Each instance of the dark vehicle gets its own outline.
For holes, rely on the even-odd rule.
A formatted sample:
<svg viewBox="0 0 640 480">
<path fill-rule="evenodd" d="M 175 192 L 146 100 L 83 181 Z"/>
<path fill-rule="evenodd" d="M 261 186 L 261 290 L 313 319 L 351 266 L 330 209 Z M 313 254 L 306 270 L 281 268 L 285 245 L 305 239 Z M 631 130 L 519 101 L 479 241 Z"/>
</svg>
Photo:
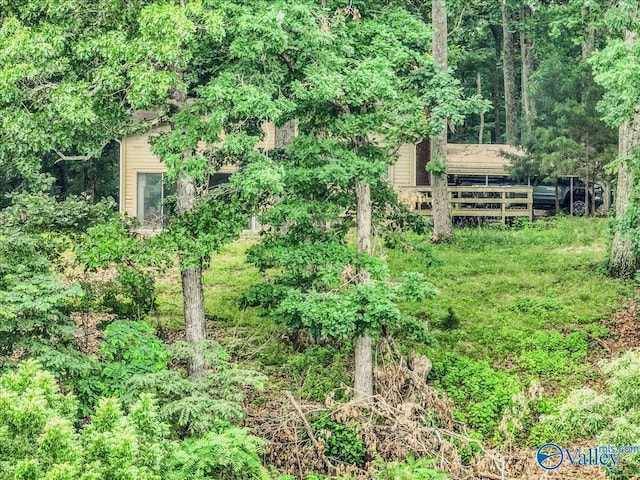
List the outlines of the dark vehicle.
<svg viewBox="0 0 640 480">
<path fill-rule="evenodd" d="M 589 183 L 589 189 L 588 202 L 585 202 L 585 183 L 577 178 L 573 178 L 573 199 L 571 198 L 571 180 L 567 178 L 558 179 L 557 190 L 555 184 L 545 182 L 538 184 L 533 184 L 533 209 L 554 210 L 556 205 L 556 193 L 560 208 L 567 209 L 572 208 L 570 214 L 578 216 L 585 214 L 586 209 L 590 209 L 593 197 L 596 208 L 604 203 L 603 187 L 599 184 Z M 460 186 L 509 186 L 526 185 L 526 183 L 515 182 L 506 177 L 494 176 L 459 176 L 452 179 L 452 184 Z M 573 206 L 571 206 L 571 200 L 573 200 Z"/>
</svg>

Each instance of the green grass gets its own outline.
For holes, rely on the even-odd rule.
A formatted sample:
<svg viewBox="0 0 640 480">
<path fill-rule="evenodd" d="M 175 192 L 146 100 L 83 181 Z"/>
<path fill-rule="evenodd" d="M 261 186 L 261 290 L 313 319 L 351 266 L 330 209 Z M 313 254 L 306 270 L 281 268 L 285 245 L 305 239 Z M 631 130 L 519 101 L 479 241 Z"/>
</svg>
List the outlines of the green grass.
<svg viewBox="0 0 640 480">
<path fill-rule="evenodd" d="M 436 347 L 425 348 L 432 355 L 437 356 L 439 350 L 452 351 L 475 358 L 489 359 L 496 365 L 504 364 L 515 355 L 519 355 L 536 333 L 555 329 L 567 334 L 577 330 L 602 335 L 596 326 L 622 305 L 624 299 L 633 293 L 629 284 L 607 277 L 604 269 L 608 245 L 608 220 L 558 217 L 549 220 L 540 220 L 519 229 L 504 229 L 494 227 L 457 229 L 455 241 L 450 244 L 431 246 L 428 237 L 405 234 L 404 239 L 413 249 L 389 249 L 387 253 L 391 276 L 399 278 L 402 271 L 421 271 L 439 289 L 439 296 L 421 303 L 403 305 L 404 310 L 426 320 L 438 342 Z M 222 336 L 255 349 L 261 341 L 267 341 L 278 328 L 259 316 L 256 309 L 239 310 L 238 301 L 245 290 L 261 280 L 260 272 L 245 262 L 244 251 L 257 239 L 249 237 L 229 245 L 222 253 L 214 255 L 204 276 L 206 313 L 216 326 L 226 331 Z M 158 308 L 156 320 L 163 325 L 178 329 L 182 323 L 182 300 L 177 270 L 172 270 L 157 280 Z M 447 330 L 438 328 L 451 309 L 460 320 L 458 328 Z"/>
<path fill-rule="evenodd" d="M 565 332 L 593 329 L 593 325 L 606 318 L 622 304 L 624 298 L 632 294 L 629 285 L 607 277 L 604 268 L 607 252 L 608 224 L 606 219 L 584 219 L 557 217 L 552 220 L 536 222 L 521 229 L 476 228 L 457 230 L 455 241 L 450 244 L 433 246 L 431 254 L 422 256 L 425 261 L 416 261 L 416 251 L 390 251 L 388 260 L 393 277 L 409 269 L 423 272 L 441 293 L 433 300 L 405 306 L 406 311 L 417 312 L 434 327 L 452 310 L 460 320 L 459 328 L 451 331 L 432 330 L 439 343 L 438 349 L 451 350 L 476 358 L 490 358 L 496 363 L 503 363 L 511 356 L 520 352 L 526 340 L 539 331 L 558 330 Z M 424 245 L 425 239 L 414 236 L 408 239 L 410 243 Z"/>
</svg>

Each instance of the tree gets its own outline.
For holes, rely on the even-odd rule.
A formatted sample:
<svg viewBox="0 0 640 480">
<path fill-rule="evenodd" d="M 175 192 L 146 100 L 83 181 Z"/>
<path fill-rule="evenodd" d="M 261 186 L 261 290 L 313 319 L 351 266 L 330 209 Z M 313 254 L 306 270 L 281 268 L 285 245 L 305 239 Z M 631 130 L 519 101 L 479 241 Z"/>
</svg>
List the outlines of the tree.
<svg viewBox="0 0 640 480">
<path fill-rule="evenodd" d="M 447 138 L 447 126 L 445 125 L 437 135 L 431 139 L 431 163 L 436 166 L 431 169 L 431 178 L 433 202 L 432 206 L 434 227 L 432 241 L 436 243 L 447 242 L 454 238 L 452 222 L 449 202 L 447 172 L 446 152 Z M 445 0 L 434 0 L 432 4 L 432 20 L 434 31 L 432 45 L 433 60 L 436 65 L 443 73 L 447 72 L 448 65 L 447 24 L 447 14 Z"/>
<path fill-rule="evenodd" d="M 64 161 L 93 159 L 109 141 L 136 129 L 146 131 L 159 123 L 169 127 L 156 139 L 153 149 L 164 163 L 177 187 L 176 216 L 164 238 L 164 248 L 173 250 L 180 256 L 185 312 L 185 326 L 189 340 L 196 343 L 205 337 L 204 302 L 202 292 L 202 267 L 210 254 L 238 235 L 266 185 L 278 184 L 265 156 L 254 150 L 263 120 L 275 120 L 287 103 L 278 104 L 280 77 L 287 69 L 280 55 L 286 44 L 286 27 L 278 19 L 282 10 L 266 1 L 249 5 L 224 2 L 97 2 L 41 2 L 1 2 L 2 16 L 0 74 L 4 87 L 0 102 L 3 121 L 0 127 L 1 138 L 12 138 L 0 145 L 0 163 L 16 166 L 17 171 L 36 191 L 49 188 L 40 173 L 40 155 L 54 154 Z M 208 177 L 225 163 L 235 163 L 245 171 L 231 185 L 212 194 L 208 189 Z M 142 108 L 156 111 L 151 121 L 134 124 L 132 114 Z M 202 365 L 191 364 L 192 373 L 202 373 Z M 273 36 L 272 42 L 261 42 L 266 31 Z M 240 178 L 250 178 L 252 185 L 243 184 Z M 265 57 L 272 62 L 266 70 Z M 221 132 L 227 133 L 221 145 Z"/>
<path fill-rule="evenodd" d="M 506 143 L 510 145 L 517 145 L 519 141 L 518 126 L 518 101 L 516 95 L 516 84 L 514 34 L 513 29 L 514 25 L 513 12 L 513 8 L 510 3 L 505 1 L 501 7 L 502 19 L 503 53 L 504 92 L 505 102 L 505 123 Z"/>
<path fill-rule="evenodd" d="M 619 127 L 619 158 L 614 164 L 618 174 L 618 186 L 616 200 L 616 227 L 609 260 L 609 269 L 612 275 L 620 277 L 628 277 L 634 275 L 638 268 L 638 244 L 637 235 L 640 219 L 636 205 L 636 200 L 638 193 L 638 148 L 640 144 L 640 108 L 637 101 L 640 85 L 637 76 L 637 61 L 638 9 L 634 2 L 620 4 L 610 9 L 607 13 L 608 24 L 613 30 L 622 33 L 617 37 L 610 37 L 605 48 L 593 56 L 594 79 L 605 88 L 605 94 L 601 103 L 601 107 L 605 114 L 605 119 L 610 125 Z"/>
<path fill-rule="evenodd" d="M 291 64 L 291 82 L 286 88 L 298 105 L 292 116 L 298 118 L 298 136 L 279 159 L 285 170 L 284 189 L 275 206 L 263 214 L 262 223 L 266 227 L 261 244 L 250 251 L 249 259 L 262 270 L 277 268 L 279 272 L 273 281 L 247 292 L 248 304 L 262 305 L 293 330 L 304 329 L 314 336 L 355 344 L 355 398 L 369 402 L 373 393 L 372 362 L 374 341 L 385 332 L 396 332 L 412 322 L 401 316 L 396 304 L 397 298 L 426 292 L 420 276 L 409 276 L 405 282 L 389 282 L 383 260 L 372 249 L 374 234 L 387 221 L 395 196 L 383 179 L 387 164 L 393 161 L 393 153 L 403 141 L 412 142 L 443 130 L 447 118 L 458 124 L 463 113 L 479 103 L 462 101 L 458 84 L 447 74 L 433 64 L 425 54 L 429 48 L 429 36 L 424 23 L 399 6 L 371 2 L 364 8 L 349 7 L 337 9 L 331 4 L 316 12 L 319 24 L 306 26 L 308 32 L 318 32 L 321 42 L 305 42 L 312 48 Z M 356 226 L 356 250 L 351 249 L 346 235 L 352 226 Z M 424 113 L 425 104 L 431 113 L 427 123 Z"/>
</svg>

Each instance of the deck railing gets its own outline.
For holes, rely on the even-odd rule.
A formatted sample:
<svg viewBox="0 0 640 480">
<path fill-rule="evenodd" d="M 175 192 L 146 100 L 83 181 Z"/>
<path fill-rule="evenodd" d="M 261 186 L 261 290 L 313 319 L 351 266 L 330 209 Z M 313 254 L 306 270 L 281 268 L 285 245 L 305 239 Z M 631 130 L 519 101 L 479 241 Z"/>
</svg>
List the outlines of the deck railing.
<svg viewBox="0 0 640 480">
<path fill-rule="evenodd" d="M 451 208 L 451 216 L 456 217 L 463 217 L 490 218 L 499 219 L 505 224 L 508 218 L 519 217 L 527 217 L 533 221 L 533 188 L 528 186 L 449 186 L 448 191 L 449 201 Z M 398 196 L 400 201 L 418 213 L 430 216 L 432 215 L 432 187 L 398 187 Z"/>
</svg>

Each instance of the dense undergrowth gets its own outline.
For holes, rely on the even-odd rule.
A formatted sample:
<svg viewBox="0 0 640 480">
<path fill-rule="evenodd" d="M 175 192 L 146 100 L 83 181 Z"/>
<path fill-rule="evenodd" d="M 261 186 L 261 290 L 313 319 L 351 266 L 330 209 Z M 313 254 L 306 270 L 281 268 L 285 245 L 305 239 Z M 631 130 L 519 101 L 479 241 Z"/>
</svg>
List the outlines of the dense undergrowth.
<svg viewBox="0 0 640 480">
<path fill-rule="evenodd" d="M 135 475 L 139 478 L 280 478 L 259 463 L 266 444 L 246 429 L 254 426 L 245 412 L 290 411 L 292 407 L 278 398 L 287 389 L 306 406 L 312 433 L 322 442 L 327 461 L 355 472 L 365 467 L 377 478 L 439 478 L 429 458 L 411 458 L 387 442 L 383 411 L 371 412 L 380 422 L 357 420 L 361 412 L 339 406 L 350 398 L 353 345 L 288 331 L 273 316 L 246 306 L 245 294 L 264 277 L 245 261 L 245 250 L 258 240 L 247 236 L 213 257 L 204 279 L 210 342 L 203 351 L 211 368 L 205 378 L 186 377 L 184 368 L 191 351 L 181 344 L 180 287 L 172 269 L 155 270 L 155 284 L 147 282 L 152 271 L 131 266 L 113 269 L 110 275 L 94 277 L 71 270 L 70 279 L 81 279 L 82 292 L 49 271 L 61 258 L 32 238 L 20 237 L 25 261 L 34 268 L 24 269 L 18 258 L 0 262 L 5 281 L 3 302 L 11 307 L 0 313 L 6 327 L 24 324 L 41 332 L 18 345 L 7 336 L 0 382 L 0 437 L 11 449 L 0 455 L 4 478 L 111 478 L 116 475 Z M 459 229 L 452 244 L 432 246 L 427 236 L 397 233 L 378 246 L 389 261 L 391 279 L 399 279 L 406 270 L 418 271 L 438 288 L 438 296 L 420 302 L 400 303 L 400 309 L 428 325 L 427 339 L 404 337 L 382 340 L 376 356 L 387 393 L 394 391 L 395 408 L 405 408 L 403 396 L 414 389 L 415 381 L 393 373 L 399 359 L 424 355 L 432 361 L 418 410 L 411 410 L 411 427 L 442 428 L 463 434 L 451 444 L 461 469 L 477 460 L 483 449 L 472 438 L 497 451 L 533 447 L 549 441 L 567 442 L 584 439 L 631 444 L 640 442 L 632 389 L 640 380 L 635 353 L 613 361 L 603 345 L 617 334 L 606 320 L 634 294 L 634 283 L 608 279 L 604 268 L 609 234 L 606 219 L 557 218 L 505 227 Z M 69 335 L 71 312 L 98 313 L 93 344 L 76 351 Z M 107 437 L 114 441 L 112 450 L 96 453 Z M 636 467 L 637 458 L 629 455 L 624 472 Z M 126 288 L 142 277 L 144 289 Z M 28 356 L 38 360 L 18 366 L 17 361 Z M 46 289 L 33 290 L 44 274 Z M 386 463 L 378 454 L 383 448 L 390 453 Z M 448 400 L 435 400 L 436 391 L 447 394 Z M 6 249 L 19 238 L 4 237 Z M 26 317 L 35 319 L 33 324 L 15 323 Z M 88 467 L 99 473 L 86 477 Z"/>
<path fill-rule="evenodd" d="M 457 230 L 455 242 L 432 247 L 427 236 L 397 234 L 383 247 L 394 278 L 407 270 L 421 271 L 440 291 L 435 298 L 417 303 L 405 303 L 401 307 L 426 322 L 435 342 L 423 343 L 405 340 L 397 345 L 406 356 L 413 351 L 427 355 L 435 365 L 429 379 L 455 402 L 457 419 L 469 427 L 471 434 L 498 444 L 507 437 L 525 446 L 529 441 L 529 431 L 540 415 L 552 412 L 571 390 L 589 382 L 597 382 L 601 375 L 590 360 L 601 357 L 603 353 L 598 341 L 611 335 L 604 322 L 632 293 L 633 286 L 607 277 L 605 267 L 608 237 L 608 221 L 603 219 L 555 218 L 510 227 L 492 226 Z M 258 308 L 236 308 L 245 290 L 260 280 L 258 272 L 244 262 L 243 251 L 257 240 L 248 236 L 214 258 L 205 276 L 207 310 L 215 336 L 225 345 L 236 359 L 245 361 L 271 375 L 271 381 L 285 385 L 303 399 L 321 401 L 332 391 L 339 400 L 349 384 L 350 345 L 316 344 L 305 348 L 274 322 L 261 317 Z M 179 285 L 162 280 L 158 285 L 159 305 L 155 321 L 175 326 L 181 307 L 176 301 Z M 541 385 L 542 397 L 527 400 L 526 418 L 520 418 L 517 427 L 499 427 L 506 411 L 514 407 L 514 397 L 528 390 L 532 383 Z"/>
</svg>

